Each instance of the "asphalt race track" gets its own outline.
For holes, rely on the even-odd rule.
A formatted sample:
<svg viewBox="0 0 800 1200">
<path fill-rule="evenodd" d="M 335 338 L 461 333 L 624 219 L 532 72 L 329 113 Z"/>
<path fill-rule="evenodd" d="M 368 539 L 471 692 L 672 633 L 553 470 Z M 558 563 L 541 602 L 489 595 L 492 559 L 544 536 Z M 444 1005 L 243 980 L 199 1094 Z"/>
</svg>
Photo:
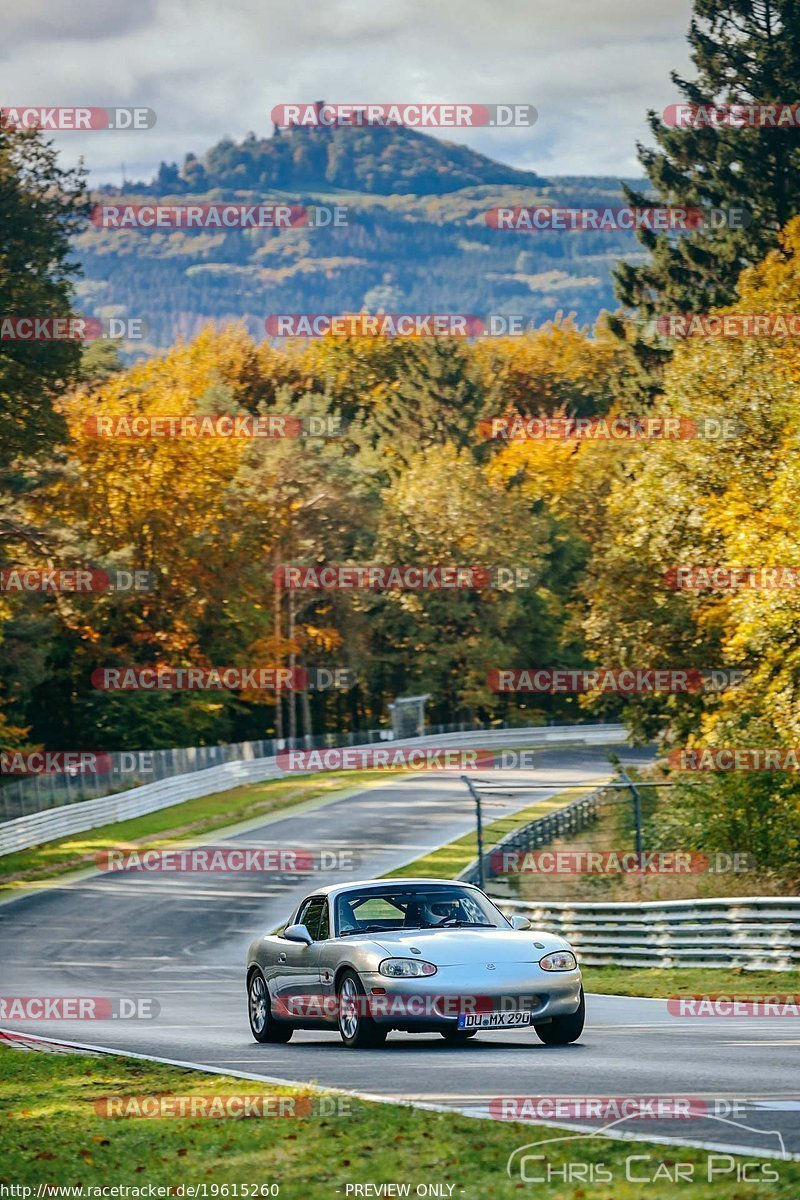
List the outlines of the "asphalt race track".
<svg viewBox="0 0 800 1200">
<path fill-rule="evenodd" d="M 299 1032 L 288 1045 L 259 1045 L 252 1040 L 247 1023 L 244 986 L 244 953 L 251 938 L 284 922 L 297 900 L 318 884 L 337 881 L 337 875 L 306 877 L 246 874 L 97 874 L 23 895 L 0 905 L 0 989 L 3 996 L 66 996 L 155 997 L 161 1009 L 153 1020 L 1 1021 L 2 1027 L 87 1044 L 154 1055 L 252 1076 L 322 1084 L 382 1097 L 454 1107 L 477 1116 L 496 1112 L 500 1097 L 576 1097 L 675 1096 L 710 1101 L 718 1115 L 624 1121 L 613 1128 L 626 1135 L 800 1156 L 800 1085 L 798 1021 L 784 1018 L 679 1018 L 668 1014 L 665 1001 L 589 996 L 587 1030 L 574 1047 L 546 1047 L 532 1031 L 483 1033 L 465 1046 L 449 1046 L 439 1036 L 392 1033 L 383 1049 L 357 1052 L 345 1050 L 336 1033 Z M 397 780 L 293 815 L 278 817 L 227 836 L 207 835 L 207 843 L 354 851 L 358 857 L 355 879 L 379 875 L 470 830 L 474 824 L 474 805 L 457 776 L 431 775 Z M 506 773 L 517 782 L 560 785 L 609 777 L 603 747 L 561 747 L 536 751 L 534 771 Z M 524 807 L 550 791 L 515 795 L 513 807 Z M 575 1130 L 602 1129 L 610 1122 L 578 1119 Z M 643 752 L 619 748 L 623 761 L 642 761 Z M 501 813 L 488 807 L 486 821 Z"/>
</svg>

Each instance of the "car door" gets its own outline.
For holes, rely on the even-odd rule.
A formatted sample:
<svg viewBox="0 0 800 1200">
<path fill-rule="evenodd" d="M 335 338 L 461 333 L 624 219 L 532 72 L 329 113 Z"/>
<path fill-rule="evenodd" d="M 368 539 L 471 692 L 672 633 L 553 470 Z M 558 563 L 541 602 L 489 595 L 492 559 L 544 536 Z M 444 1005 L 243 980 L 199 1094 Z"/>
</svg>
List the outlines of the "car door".
<svg viewBox="0 0 800 1200">
<path fill-rule="evenodd" d="M 319 992 L 319 938 L 328 936 L 327 899 L 323 896 L 311 896 L 301 905 L 294 923 L 305 925 L 315 942 L 311 946 L 280 937 L 278 956 L 279 973 L 276 982 L 276 1015 L 318 1017 L 322 1016 Z"/>
<path fill-rule="evenodd" d="M 323 1020 L 335 1024 L 337 1016 L 337 1010 L 334 980 L 341 955 L 341 943 L 336 939 L 331 937 L 331 904 L 326 904 L 318 932 L 317 986 L 323 1009 Z"/>
</svg>

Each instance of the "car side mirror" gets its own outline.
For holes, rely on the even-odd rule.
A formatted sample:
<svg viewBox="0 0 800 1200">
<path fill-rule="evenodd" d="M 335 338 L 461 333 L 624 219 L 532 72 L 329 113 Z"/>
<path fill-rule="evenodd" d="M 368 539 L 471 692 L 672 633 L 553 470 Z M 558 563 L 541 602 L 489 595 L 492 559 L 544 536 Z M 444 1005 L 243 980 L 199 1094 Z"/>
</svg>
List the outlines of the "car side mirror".
<svg viewBox="0 0 800 1200">
<path fill-rule="evenodd" d="M 294 942 L 303 943 L 307 945 L 313 944 L 313 940 L 307 928 L 304 924 L 293 924 L 285 928 L 282 935 L 286 939 Z"/>
<path fill-rule="evenodd" d="M 511 924 L 513 929 L 518 931 L 528 929 L 531 927 L 531 923 L 529 919 L 521 915 L 515 915 L 511 917 Z"/>
</svg>

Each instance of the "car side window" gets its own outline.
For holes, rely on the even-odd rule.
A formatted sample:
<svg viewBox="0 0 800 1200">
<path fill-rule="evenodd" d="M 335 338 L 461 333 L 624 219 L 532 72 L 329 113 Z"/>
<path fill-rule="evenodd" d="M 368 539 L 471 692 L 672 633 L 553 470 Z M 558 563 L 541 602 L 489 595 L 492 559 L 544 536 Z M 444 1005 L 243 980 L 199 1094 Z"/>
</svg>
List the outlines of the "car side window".
<svg viewBox="0 0 800 1200">
<path fill-rule="evenodd" d="M 298 922 L 305 925 L 314 941 L 326 940 L 329 936 L 329 924 L 327 902 L 325 898 L 318 897 L 310 899 L 301 911 L 298 918 Z"/>
<path fill-rule="evenodd" d="M 311 911 L 311 907 L 314 902 L 311 898 L 302 904 L 298 911 L 295 923 L 305 925 L 308 929 L 308 918 Z"/>
</svg>

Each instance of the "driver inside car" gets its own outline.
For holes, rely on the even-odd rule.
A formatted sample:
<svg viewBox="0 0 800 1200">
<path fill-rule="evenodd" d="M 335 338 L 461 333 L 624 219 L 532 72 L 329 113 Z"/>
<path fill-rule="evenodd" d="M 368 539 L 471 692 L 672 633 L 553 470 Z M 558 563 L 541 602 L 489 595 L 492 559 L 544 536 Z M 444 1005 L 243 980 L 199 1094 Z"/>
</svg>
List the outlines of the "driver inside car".
<svg viewBox="0 0 800 1200">
<path fill-rule="evenodd" d="M 452 904 L 439 904 L 432 906 L 424 902 L 410 904 L 406 912 L 404 923 L 406 927 L 436 927 L 445 919 L 457 916 L 456 906 Z"/>
<path fill-rule="evenodd" d="M 459 905 L 454 902 L 446 902 L 431 906 L 431 911 L 433 915 L 435 923 L 439 925 L 448 920 L 452 921 L 461 919 L 461 911 Z"/>
</svg>

